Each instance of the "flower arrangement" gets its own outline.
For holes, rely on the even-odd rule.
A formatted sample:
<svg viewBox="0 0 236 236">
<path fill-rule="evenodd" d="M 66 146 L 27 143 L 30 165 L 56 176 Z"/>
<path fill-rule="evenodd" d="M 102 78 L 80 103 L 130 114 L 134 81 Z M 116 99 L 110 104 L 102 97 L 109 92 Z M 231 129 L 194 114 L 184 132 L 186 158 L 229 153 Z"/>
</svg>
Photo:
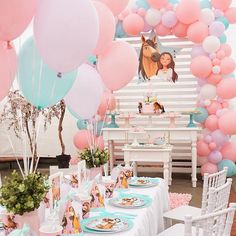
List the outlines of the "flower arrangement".
<svg viewBox="0 0 236 236">
<path fill-rule="evenodd" d="M 87 149 L 83 150 L 85 151 L 80 152 L 80 159 L 86 161 L 86 167 L 90 169 L 90 168 L 99 167 L 107 163 L 109 159 L 109 153 L 107 149 L 102 150 L 98 148 L 95 150 L 87 148 Z"/>
<path fill-rule="evenodd" d="M 49 186 L 46 181 L 46 177 L 39 173 L 33 173 L 29 174 L 23 178 L 20 174 L 15 171 L 13 171 L 10 177 L 5 177 L 5 181 L 4 185 L 0 189 L 0 205 L 5 206 L 8 212 L 16 214 L 23 215 L 24 213 L 33 211 L 39 207 L 41 202 L 45 196 L 49 189 Z"/>
</svg>

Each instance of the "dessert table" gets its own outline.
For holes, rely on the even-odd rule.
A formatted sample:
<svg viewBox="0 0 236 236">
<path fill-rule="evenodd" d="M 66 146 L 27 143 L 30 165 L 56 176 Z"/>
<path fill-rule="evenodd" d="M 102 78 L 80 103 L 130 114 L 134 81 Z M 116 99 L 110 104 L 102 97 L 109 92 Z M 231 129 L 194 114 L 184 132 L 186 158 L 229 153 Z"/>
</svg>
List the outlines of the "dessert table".
<svg viewBox="0 0 236 236">
<path fill-rule="evenodd" d="M 198 127 L 191 127 L 193 128 L 185 127 L 176 127 L 172 128 L 168 127 L 157 128 L 153 127 L 148 127 L 143 130 L 152 138 L 154 138 L 158 136 L 163 136 L 168 133 L 169 141 L 184 141 L 189 142 L 191 146 L 192 158 L 192 186 L 196 188 L 197 182 L 197 151 L 196 146 L 197 142 L 197 138 L 198 132 L 202 129 Z M 114 145 L 114 141 L 124 141 L 125 145 L 132 141 L 132 138 L 129 132 L 132 131 L 132 128 L 103 128 L 103 135 L 105 143 L 105 146 L 108 147 L 110 154 L 110 169 L 112 169 L 114 165 L 113 155 Z"/>
</svg>

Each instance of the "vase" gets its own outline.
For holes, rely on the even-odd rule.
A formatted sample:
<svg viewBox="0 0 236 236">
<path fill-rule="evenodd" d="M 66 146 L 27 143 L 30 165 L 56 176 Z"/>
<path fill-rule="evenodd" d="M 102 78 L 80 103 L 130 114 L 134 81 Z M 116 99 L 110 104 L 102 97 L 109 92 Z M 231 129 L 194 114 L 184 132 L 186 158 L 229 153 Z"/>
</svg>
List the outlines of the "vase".
<svg viewBox="0 0 236 236">
<path fill-rule="evenodd" d="M 99 174 L 100 174 L 100 181 L 102 176 L 103 170 L 103 166 L 99 166 L 101 167 L 96 167 L 88 169 L 87 168 L 87 172 L 88 180 L 94 180 L 95 177 Z"/>
</svg>

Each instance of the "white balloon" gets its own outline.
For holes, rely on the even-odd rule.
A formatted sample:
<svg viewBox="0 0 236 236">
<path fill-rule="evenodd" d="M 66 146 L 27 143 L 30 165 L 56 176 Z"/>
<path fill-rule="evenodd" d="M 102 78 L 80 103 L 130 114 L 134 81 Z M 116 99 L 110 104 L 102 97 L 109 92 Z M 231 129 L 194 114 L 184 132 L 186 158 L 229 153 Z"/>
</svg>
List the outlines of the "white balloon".
<svg viewBox="0 0 236 236">
<path fill-rule="evenodd" d="M 160 11 L 156 9 L 150 8 L 151 9 L 147 10 L 145 17 L 145 19 L 148 25 L 153 26 L 155 26 L 161 22 L 162 15 Z"/>
<path fill-rule="evenodd" d="M 215 36 L 209 36 L 205 38 L 203 42 L 202 46 L 205 51 L 209 53 L 213 53 L 217 51 L 220 47 L 221 44 L 219 38 L 218 38 Z"/>
<path fill-rule="evenodd" d="M 212 71 L 214 74 L 218 74 L 222 71 L 221 70 L 220 66 L 216 65 L 217 66 L 213 66 Z"/>
<path fill-rule="evenodd" d="M 200 97 L 203 99 L 207 99 L 211 100 L 215 98 L 216 96 L 216 87 L 214 85 L 208 84 L 206 84 L 201 88 L 200 93 Z"/>
<path fill-rule="evenodd" d="M 207 8 L 203 9 L 202 8 L 200 15 L 199 20 L 203 22 L 208 25 L 209 25 L 214 21 L 215 17 L 214 13 L 211 9 Z"/>
</svg>

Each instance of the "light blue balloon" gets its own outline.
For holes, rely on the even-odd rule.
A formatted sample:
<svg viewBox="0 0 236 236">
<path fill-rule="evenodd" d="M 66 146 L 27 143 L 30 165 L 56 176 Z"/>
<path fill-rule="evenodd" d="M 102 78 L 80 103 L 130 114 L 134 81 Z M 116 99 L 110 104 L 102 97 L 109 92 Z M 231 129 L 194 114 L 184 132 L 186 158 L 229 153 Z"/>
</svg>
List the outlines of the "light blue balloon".
<svg viewBox="0 0 236 236">
<path fill-rule="evenodd" d="M 121 21 L 120 21 L 116 24 L 116 28 L 115 37 L 118 38 L 122 38 L 126 36 L 126 34 L 123 28 L 123 25 Z"/>
<path fill-rule="evenodd" d="M 225 29 L 228 29 L 229 25 L 229 23 L 228 19 L 223 16 L 219 17 L 215 20 L 222 22 L 225 26 Z"/>
<path fill-rule="evenodd" d="M 227 36 L 224 34 L 222 34 L 219 38 L 220 42 L 223 44 L 227 42 Z"/>
<path fill-rule="evenodd" d="M 72 86 L 76 78 L 77 70 L 70 73 L 62 74 L 61 78 L 57 78 L 57 73 L 51 69 L 45 64 L 43 63 L 41 58 L 35 46 L 33 38 L 29 38 L 24 44 L 20 52 L 18 59 L 18 70 L 19 74 L 18 79 L 18 83 L 23 94 L 30 103 L 39 108 L 49 107 L 55 104 L 61 100 L 68 92 Z"/>
<path fill-rule="evenodd" d="M 136 2 L 136 6 L 139 8 L 145 8 L 143 9 L 148 10 L 150 8 L 149 5 L 146 0 L 137 0 Z"/>
<path fill-rule="evenodd" d="M 199 114 L 194 114 L 193 117 L 194 121 L 199 122 L 197 123 L 201 123 L 203 122 L 207 119 L 208 115 L 209 115 L 207 110 L 205 108 L 199 107 L 195 109 L 201 113 Z"/>
<path fill-rule="evenodd" d="M 225 160 L 223 160 L 218 164 L 218 168 L 220 171 L 224 169 L 224 167 L 228 167 L 227 176 L 227 177 L 231 177 L 236 174 L 236 167 L 235 163 L 231 160 L 223 159 Z"/>
<path fill-rule="evenodd" d="M 96 65 L 97 63 L 97 57 L 94 55 L 92 55 L 88 57 L 88 60 L 91 64 Z"/>
<path fill-rule="evenodd" d="M 79 130 L 83 130 L 87 129 L 87 121 L 85 119 L 79 118 L 77 121 L 77 127 Z"/>
<path fill-rule="evenodd" d="M 98 136 L 102 135 L 102 129 L 106 127 L 107 127 L 107 123 L 102 121 L 100 121 L 97 123 L 97 127 L 96 134 Z"/>
<path fill-rule="evenodd" d="M 202 9 L 207 8 L 212 8 L 212 6 L 209 0 L 201 0 L 200 3 L 200 5 Z"/>
</svg>

